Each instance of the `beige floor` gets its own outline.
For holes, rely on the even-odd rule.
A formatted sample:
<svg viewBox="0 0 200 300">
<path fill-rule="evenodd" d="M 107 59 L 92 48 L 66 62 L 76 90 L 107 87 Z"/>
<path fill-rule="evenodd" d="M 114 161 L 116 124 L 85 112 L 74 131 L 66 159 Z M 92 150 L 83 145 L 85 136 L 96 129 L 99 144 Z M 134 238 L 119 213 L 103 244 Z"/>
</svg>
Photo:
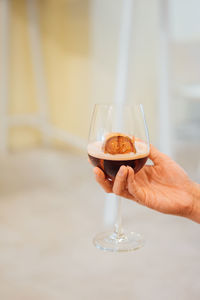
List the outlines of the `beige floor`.
<svg viewBox="0 0 200 300">
<path fill-rule="evenodd" d="M 91 242 L 93 236 L 97 231 L 105 229 L 103 222 L 104 194 L 94 181 L 91 169 L 86 158 L 51 150 L 37 150 L 29 152 L 14 154 L 0 158 L 1 171 L 0 176 L 0 300 L 7 300 L 103 300 L 161 300 L 200 300 L 200 226 L 185 219 L 162 215 L 140 206 L 130 201 L 125 201 L 124 210 L 124 221 L 127 228 L 131 228 L 144 234 L 147 241 L 144 248 L 133 253 L 125 254 L 110 254 L 102 253 L 93 246 Z"/>
</svg>

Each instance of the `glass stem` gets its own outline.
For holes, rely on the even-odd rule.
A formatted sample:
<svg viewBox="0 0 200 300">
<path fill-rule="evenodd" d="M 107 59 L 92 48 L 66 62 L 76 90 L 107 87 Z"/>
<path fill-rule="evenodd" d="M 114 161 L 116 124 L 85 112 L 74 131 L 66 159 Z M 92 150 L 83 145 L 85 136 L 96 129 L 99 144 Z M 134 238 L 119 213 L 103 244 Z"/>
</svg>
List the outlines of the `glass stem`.
<svg viewBox="0 0 200 300">
<path fill-rule="evenodd" d="M 122 226 L 122 198 L 120 196 L 116 196 L 117 204 L 117 210 L 116 221 L 114 226 L 114 230 L 115 234 L 119 237 L 122 237 L 124 234 Z"/>
</svg>

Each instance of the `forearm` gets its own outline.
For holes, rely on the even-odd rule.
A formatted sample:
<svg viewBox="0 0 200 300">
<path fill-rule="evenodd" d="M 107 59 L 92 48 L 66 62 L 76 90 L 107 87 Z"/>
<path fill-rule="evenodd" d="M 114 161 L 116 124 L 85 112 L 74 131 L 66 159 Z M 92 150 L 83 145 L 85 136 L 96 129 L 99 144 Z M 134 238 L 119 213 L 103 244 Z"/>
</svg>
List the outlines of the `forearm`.
<svg viewBox="0 0 200 300">
<path fill-rule="evenodd" d="M 200 184 L 195 183 L 192 185 L 192 189 L 191 191 L 193 198 L 193 206 L 191 214 L 189 218 L 194 221 L 198 223 L 200 223 Z"/>
</svg>

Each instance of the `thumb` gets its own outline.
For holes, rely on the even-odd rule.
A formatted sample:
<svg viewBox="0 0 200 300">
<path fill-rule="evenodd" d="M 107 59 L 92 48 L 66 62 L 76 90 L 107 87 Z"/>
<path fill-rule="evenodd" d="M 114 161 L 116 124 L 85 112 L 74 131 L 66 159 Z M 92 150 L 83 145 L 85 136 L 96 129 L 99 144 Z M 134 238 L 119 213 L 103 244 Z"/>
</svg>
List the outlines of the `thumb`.
<svg viewBox="0 0 200 300">
<path fill-rule="evenodd" d="M 140 186 L 137 182 L 136 184 L 134 170 L 130 167 L 128 167 L 128 174 L 127 187 L 129 192 L 136 200 L 138 202 L 142 204 L 144 203 L 145 199 L 145 195 L 144 191 Z"/>
</svg>

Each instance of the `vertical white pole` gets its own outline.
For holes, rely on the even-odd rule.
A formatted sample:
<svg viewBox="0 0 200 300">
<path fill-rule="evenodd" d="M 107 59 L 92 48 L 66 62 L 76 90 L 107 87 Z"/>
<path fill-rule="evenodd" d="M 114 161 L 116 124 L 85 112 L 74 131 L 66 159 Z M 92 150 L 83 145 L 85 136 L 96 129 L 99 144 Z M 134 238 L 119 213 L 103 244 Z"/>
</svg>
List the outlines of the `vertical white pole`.
<svg viewBox="0 0 200 300">
<path fill-rule="evenodd" d="M 9 37 L 9 11 L 10 1 L 8 0 L 0 0 L 0 152 L 6 152 L 7 148 L 8 130 L 8 100 L 9 96 L 8 92 L 9 88 Z"/>
<path fill-rule="evenodd" d="M 122 126 L 121 117 L 121 109 L 127 101 L 127 88 L 128 84 L 129 62 L 130 62 L 129 57 L 132 28 L 132 22 L 133 6 L 134 0 L 123 0 L 123 4 L 122 11 L 119 37 L 119 45 L 117 67 L 116 79 L 115 94 L 114 103 L 116 104 L 117 110 L 115 129 L 119 131 Z M 114 197 L 108 194 L 107 197 L 108 198 L 106 202 L 105 207 L 104 219 L 105 223 L 109 225 L 113 223 L 116 218 L 117 213 L 119 213 L 115 206 L 117 205 L 119 209 L 121 206 L 121 197 Z"/>
<path fill-rule="evenodd" d="M 121 21 L 119 37 L 119 45 L 117 67 L 116 79 L 115 96 L 114 102 L 118 105 L 124 105 L 127 100 L 127 89 L 128 77 L 129 67 L 128 66 L 130 61 L 129 58 L 129 54 L 131 38 L 132 28 L 132 22 L 133 4 L 134 0 L 124 0 L 123 3 Z"/>
<path fill-rule="evenodd" d="M 170 63 L 169 46 L 169 5 L 168 0 L 160 0 L 159 2 L 160 8 L 159 12 L 160 24 L 160 39 L 159 60 L 158 65 L 159 69 L 158 73 L 159 91 L 158 90 L 159 95 L 159 99 L 158 108 L 159 106 L 158 115 L 159 141 L 159 147 L 161 151 L 169 155 L 172 155 L 171 142 L 171 129 L 170 106 L 170 102 L 171 98 L 170 89 L 171 88 L 169 76 Z"/>
<path fill-rule="evenodd" d="M 29 35 L 30 41 L 30 47 L 32 58 L 32 62 L 35 79 L 36 82 L 37 98 L 39 109 L 41 124 L 41 129 L 43 133 L 43 137 L 44 143 L 48 144 L 49 140 L 51 134 L 50 129 L 48 122 L 48 99 L 46 83 L 44 71 L 44 66 L 41 48 L 40 34 L 38 24 L 38 20 L 37 9 L 35 0 L 27 0 L 28 22 Z"/>
</svg>

